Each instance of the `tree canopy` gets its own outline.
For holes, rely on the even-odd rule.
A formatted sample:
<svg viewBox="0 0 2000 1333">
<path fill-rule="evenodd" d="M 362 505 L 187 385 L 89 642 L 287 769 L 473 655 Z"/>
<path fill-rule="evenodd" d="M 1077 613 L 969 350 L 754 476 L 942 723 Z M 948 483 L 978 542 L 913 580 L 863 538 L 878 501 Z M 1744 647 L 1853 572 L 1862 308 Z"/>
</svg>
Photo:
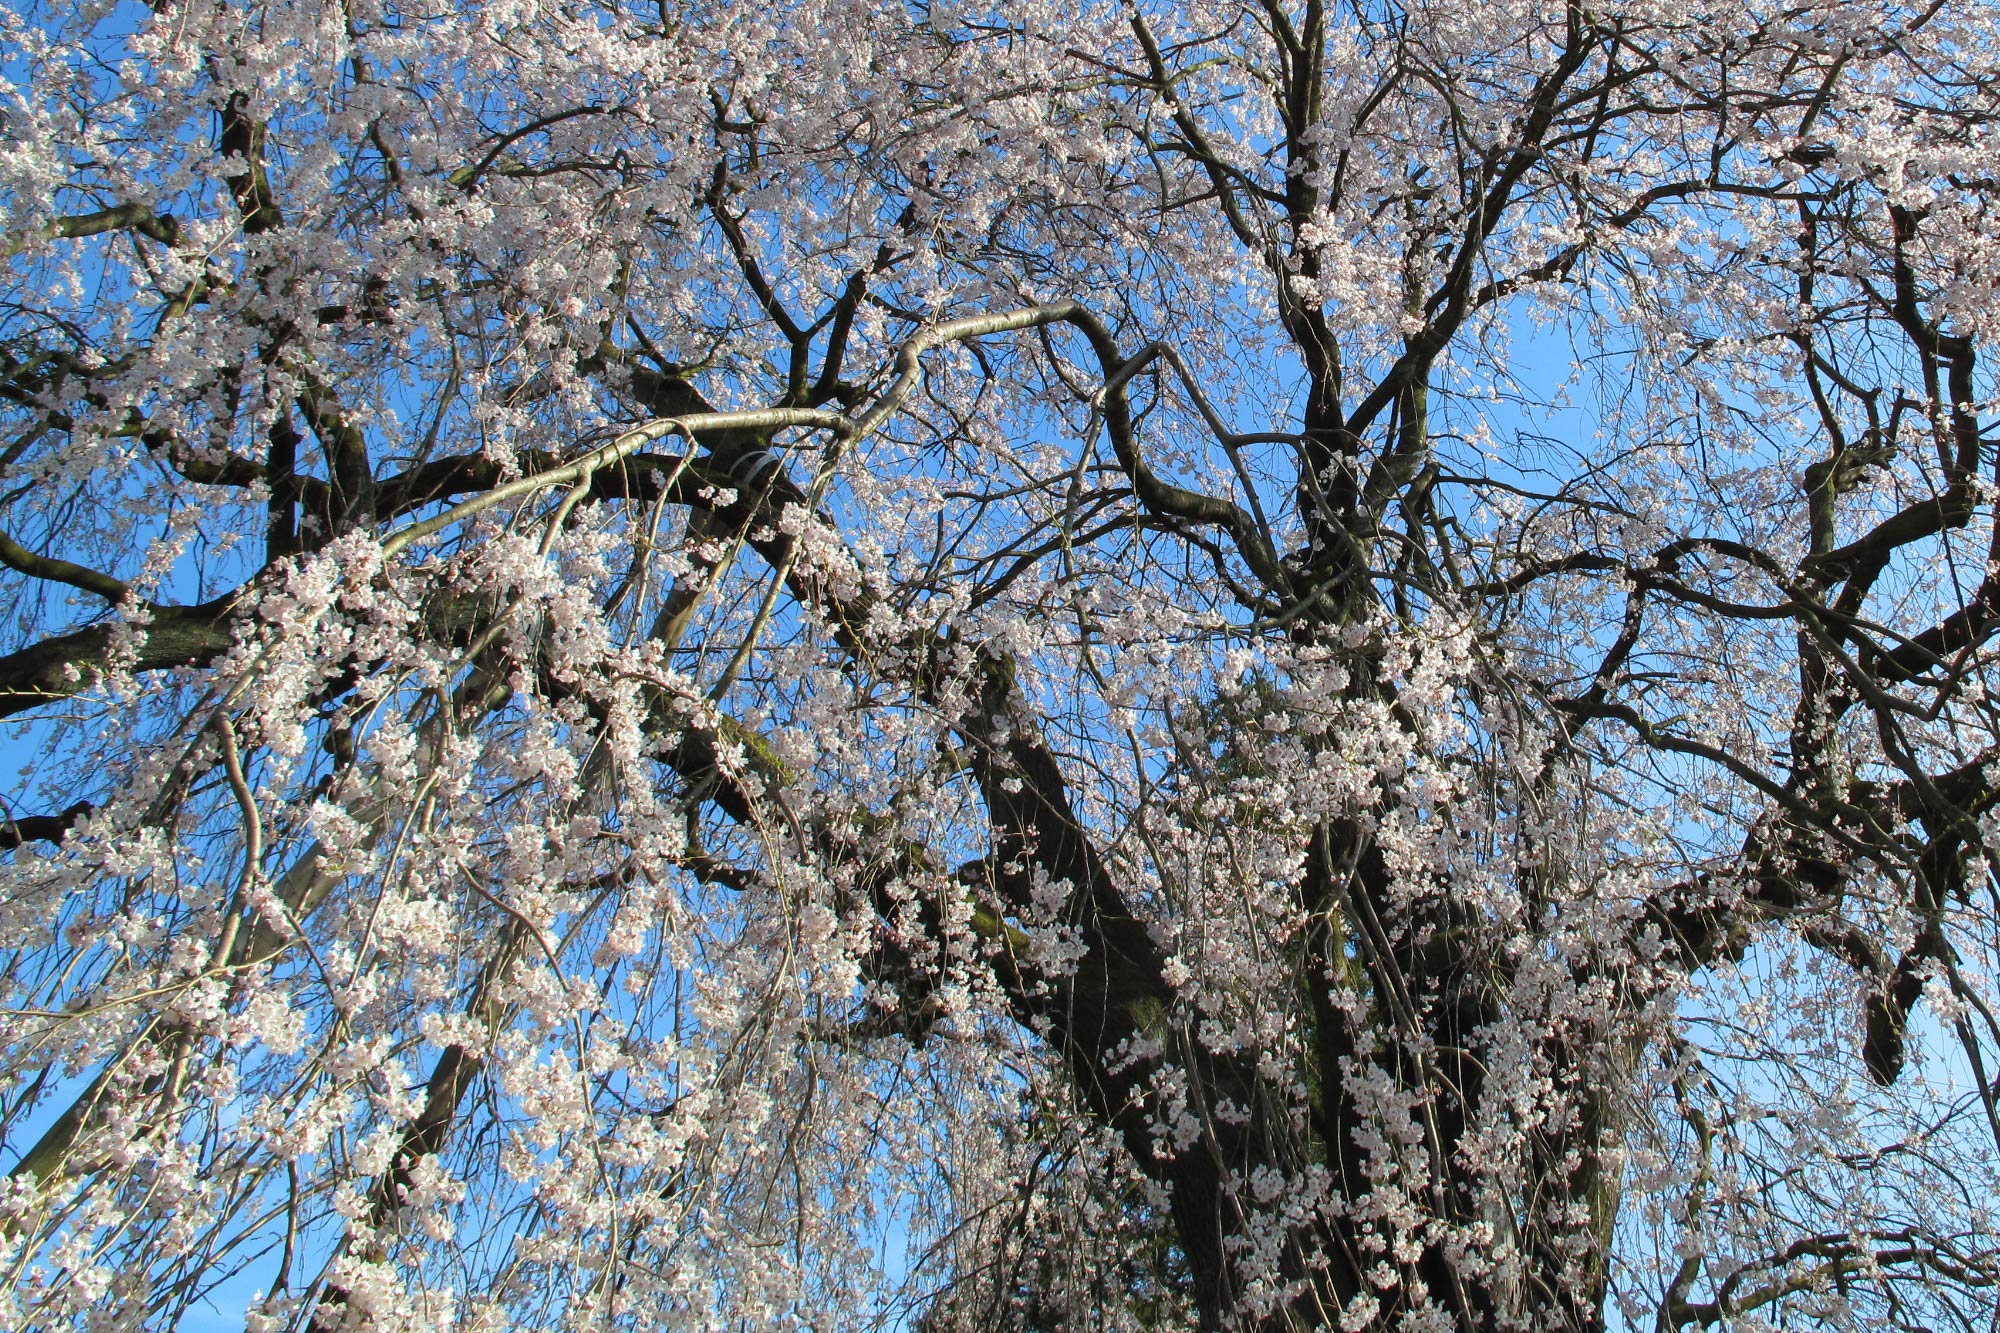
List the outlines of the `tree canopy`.
<svg viewBox="0 0 2000 1333">
<path fill-rule="evenodd" d="M 0 845 L 1 1328 L 309 1329 L 1990 1329 L 2000 1297 L 2000 504 L 1993 342 L 2000 337 L 2000 10 L 1992 3 L 1165 0 L 123 0 L 8 4 L 0 26 L 0 714 L 12 729 Z"/>
</svg>

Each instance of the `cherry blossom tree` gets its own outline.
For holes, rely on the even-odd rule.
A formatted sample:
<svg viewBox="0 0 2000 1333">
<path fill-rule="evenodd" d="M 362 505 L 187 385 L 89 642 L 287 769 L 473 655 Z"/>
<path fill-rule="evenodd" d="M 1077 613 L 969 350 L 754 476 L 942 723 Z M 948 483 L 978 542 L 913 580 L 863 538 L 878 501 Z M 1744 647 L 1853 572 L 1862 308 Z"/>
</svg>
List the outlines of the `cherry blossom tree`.
<svg viewBox="0 0 2000 1333">
<path fill-rule="evenodd" d="M 2000 9 L 1989 2 L 1668 4 L 776 0 L 769 4 L 417 0 L 14 1 L 1 9 L 0 710 L 13 727 L 0 870 L 2 1327 L 291 1329 L 1990 1329 L 2000 1297 L 2000 707 L 2000 393 Z"/>
</svg>

